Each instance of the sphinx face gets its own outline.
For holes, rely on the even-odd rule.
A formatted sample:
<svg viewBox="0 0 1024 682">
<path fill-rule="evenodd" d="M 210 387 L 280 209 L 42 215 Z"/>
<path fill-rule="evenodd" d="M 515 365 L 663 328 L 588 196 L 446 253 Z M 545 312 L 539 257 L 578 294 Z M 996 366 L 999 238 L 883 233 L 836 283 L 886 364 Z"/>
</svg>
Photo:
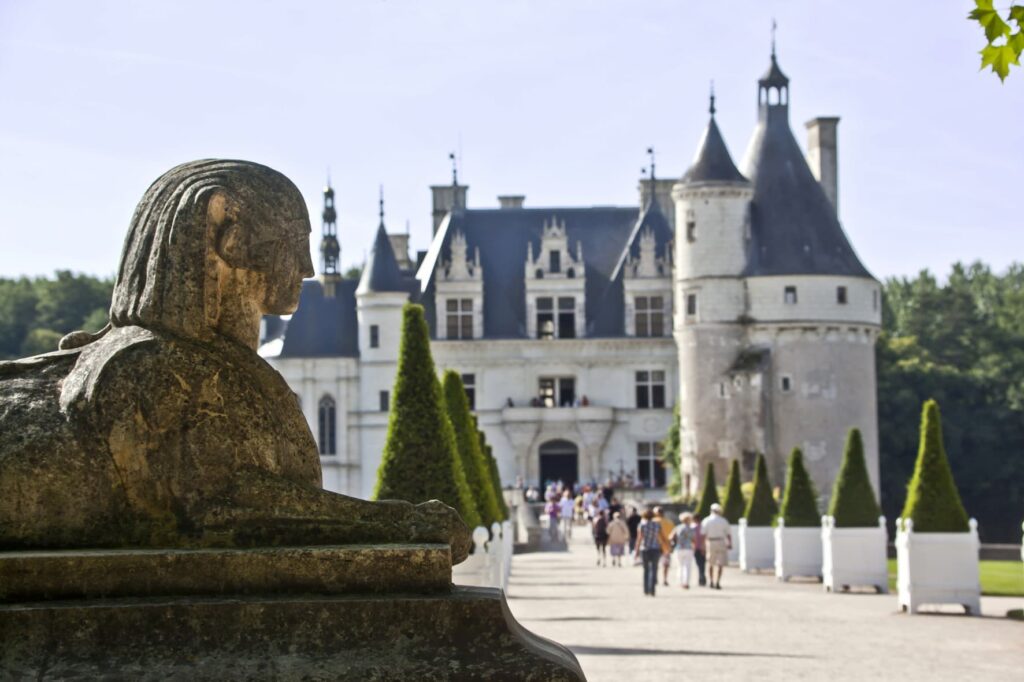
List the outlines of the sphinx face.
<svg viewBox="0 0 1024 682">
<path fill-rule="evenodd" d="M 309 237 L 310 233 L 308 219 L 305 222 L 305 230 L 291 229 L 283 238 L 260 246 L 274 251 L 269 256 L 269 269 L 264 273 L 265 287 L 262 303 L 262 313 L 284 315 L 295 311 L 299 302 L 303 279 L 313 276 L 314 272 L 310 254 Z"/>
</svg>

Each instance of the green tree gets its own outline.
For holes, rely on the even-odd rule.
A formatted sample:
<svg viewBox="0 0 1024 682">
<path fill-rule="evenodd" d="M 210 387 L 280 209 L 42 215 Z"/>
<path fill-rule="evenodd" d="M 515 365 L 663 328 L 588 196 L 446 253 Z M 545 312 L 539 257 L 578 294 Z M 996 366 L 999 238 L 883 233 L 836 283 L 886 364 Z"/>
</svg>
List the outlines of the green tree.
<svg viewBox="0 0 1024 682">
<path fill-rule="evenodd" d="M 881 511 L 872 487 L 865 460 L 861 433 L 859 429 L 851 428 L 847 436 L 842 463 L 834 484 L 828 514 L 834 518 L 836 527 L 877 527 Z"/>
<path fill-rule="evenodd" d="M 38 298 L 33 282 L 23 277 L 18 279 L 0 279 L 0 359 L 7 359 L 19 357 L 26 337 L 35 326 L 36 310 Z"/>
<path fill-rule="evenodd" d="M 20 355 L 24 357 L 46 353 L 58 350 L 58 344 L 63 335 L 53 330 L 41 328 L 35 328 L 30 331 L 24 339 L 20 351 Z"/>
<path fill-rule="evenodd" d="M 701 495 L 698 503 L 693 513 L 701 518 L 707 517 L 710 513 L 711 505 L 719 502 L 714 469 L 712 462 L 708 462 L 703 482 Z"/>
<path fill-rule="evenodd" d="M 780 516 L 784 522 L 786 527 L 819 527 L 821 523 L 821 517 L 817 502 L 817 494 L 803 461 L 803 455 L 800 448 L 794 448 L 791 453 L 787 468 L 787 475 L 784 495 L 780 510 Z"/>
<path fill-rule="evenodd" d="M 747 520 L 748 526 L 762 527 L 771 526 L 777 513 L 777 507 L 773 496 L 765 459 L 763 454 L 758 454 L 755 469 L 755 473 L 753 481 L 753 491 L 747 504 L 744 516 Z"/>
<path fill-rule="evenodd" d="M 76 274 L 66 270 L 60 270 L 55 273 L 55 278 L 37 280 L 36 289 L 38 297 L 36 325 L 65 334 L 82 328 L 85 318 L 98 308 L 109 309 L 112 293 L 112 282 L 87 275 Z"/>
<path fill-rule="evenodd" d="M 731 463 L 726 485 L 725 495 L 723 505 L 723 515 L 728 519 L 731 524 L 737 524 L 743 515 L 746 504 L 742 491 L 742 485 L 739 461 L 734 458 Z"/>
<path fill-rule="evenodd" d="M 916 532 L 965 532 L 969 530 L 968 517 L 961 501 L 944 449 L 941 420 L 938 404 L 934 399 L 925 402 L 922 411 L 920 433 L 920 444 L 913 477 L 910 482 L 902 517 L 913 521 L 913 527 Z"/>
<path fill-rule="evenodd" d="M 387 434 L 373 499 L 401 499 L 416 503 L 437 499 L 456 509 L 468 526 L 474 527 L 481 524 L 461 463 L 453 427 L 446 413 L 444 397 L 431 354 L 428 331 L 422 306 L 408 303 L 403 310 L 403 322 L 398 365 Z"/>
<path fill-rule="evenodd" d="M 497 495 L 497 499 L 501 513 L 501 520 L 507 520 L 510 516 L 510 512 L 505 499 L 498 466 L 496 460 L 493 455 L 492 447 L 487 443 L 484 431 L 478 429 L 479 440 L 481 449 L 487 461 L 488 467 L 493 489 Z M 476 425 L 476 421 L 474 416 L 474 425 Z"/>
<path fill-rule="evenodd" d="M 1011 65 L 1020 66 L 1019 59 L 1024 47 L 1024 5 L 1015 4 L 1008 7 L 1005 20 L 993 6 L 993 0 L 975 0 L 976 7 L 967 17 L 976 21 L 983 27 L 987 45 L 979 52 L 982 56 L 981 70 L 988 66 L 1003 82 L 1007 76 Z M 1009 22 L 1016 23 L 1016 32 L 1011 27 Z"/>
<path fill-rule="evenodd" d="M 481 449 L 477 430 L 470 410 L 463 383 L 458 372 L 450 369 L 444 372 L 442 384 L 444 390 L 447 413 L 455 432 L 456 442 L 467 484 L 472 493 L 477 511 L 483 525 L 490 528 L 491 524 L 501 520 L 501 513 L 486 462 Z"/>
<path fill-rule="evenodd" d="M 680 420 L 679 405 L 677 401 L 674 409 L 670 428 L 663 442 L 660 458 L 662 462 L 669 470 L 669 478 L 666 491 L 670 498 L 679 498 L 683 496 L 682 485 L 680 442 Z"/>
</svg>

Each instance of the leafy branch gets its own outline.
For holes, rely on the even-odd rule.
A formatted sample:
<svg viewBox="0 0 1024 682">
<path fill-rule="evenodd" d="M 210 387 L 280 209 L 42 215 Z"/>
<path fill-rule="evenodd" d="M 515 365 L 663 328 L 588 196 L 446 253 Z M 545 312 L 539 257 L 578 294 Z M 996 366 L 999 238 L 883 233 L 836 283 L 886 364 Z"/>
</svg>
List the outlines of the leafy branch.
<svg viewBox="0 0 1024 682">
<path fill-rule="evenodd" d="M 1020 66 L 1020 56 L 1024 48 L 1024 5 L 1010 5 L 1006 20 L 993 6 L 993 0 L 975 0 L 976 8 L 969 13 L 968 18 L 977 21 L 983 29 L 988 44 L 980 52 L 982 57 L 981 70 L 988 66 L 1003 82 L 1009 73 L 1010 65 Z M 1015 32 L 1009 22 L 1015 23 L 1017 28 Z"/>
</svg>

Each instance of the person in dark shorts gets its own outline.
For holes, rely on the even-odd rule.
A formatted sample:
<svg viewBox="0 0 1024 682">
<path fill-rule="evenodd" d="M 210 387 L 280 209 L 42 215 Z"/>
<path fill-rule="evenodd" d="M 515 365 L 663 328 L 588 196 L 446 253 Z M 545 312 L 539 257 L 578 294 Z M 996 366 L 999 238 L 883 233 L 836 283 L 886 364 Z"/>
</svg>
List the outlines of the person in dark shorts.
<svg viewBox="0 0 1024 682">
<path fill-rule="evenodd" d="M 608 516 L 606 511 L 601 510 L 593 523 L 592 531 L 598 556 L 596 565 L 603 566 L 607 565 L 607 548 L 609 536 L 608 531 Z"/>
</svg>

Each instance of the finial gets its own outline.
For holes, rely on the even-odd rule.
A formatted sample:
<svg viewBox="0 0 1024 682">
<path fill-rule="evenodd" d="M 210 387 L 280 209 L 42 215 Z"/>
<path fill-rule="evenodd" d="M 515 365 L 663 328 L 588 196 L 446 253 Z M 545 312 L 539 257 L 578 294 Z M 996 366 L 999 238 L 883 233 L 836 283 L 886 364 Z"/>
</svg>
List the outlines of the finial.
<svg viewBox="0 0 1024 682">
<path fill-rule="evenodd" d="M 776 55 L 776 37 L 777 23 L 774 16 L 772 20 L 771 37 L 771 57 L 774 62 Z"/>
<path fill-rule="evenodd" d="M 710 89 L 710 101 L 709 112 L 713 118 L 716 112 L 715 103 L 714 81 L 711 80 Z"/>
<path fill-rule="evenodd" d="M 384 204 L 383 185 L 380 185 L 379 190 L 379 212 L 380 226 L 384 226 Z"/>
<path fill-rule="evenodd" d="M 453 186 L 458 186 L 457 173 L 457 167 L 456 156 L 454 152 L 450 152 L 448 155 L 452 165 L 452 180 Z"/>
<path fill-rule="evenodd" d="M 656 179 L 655 170 L 655 151 L 653 147 L 647 147 L 647 153 L 650 158 L 649 177 L 652 182 Z"/>
</svg>

